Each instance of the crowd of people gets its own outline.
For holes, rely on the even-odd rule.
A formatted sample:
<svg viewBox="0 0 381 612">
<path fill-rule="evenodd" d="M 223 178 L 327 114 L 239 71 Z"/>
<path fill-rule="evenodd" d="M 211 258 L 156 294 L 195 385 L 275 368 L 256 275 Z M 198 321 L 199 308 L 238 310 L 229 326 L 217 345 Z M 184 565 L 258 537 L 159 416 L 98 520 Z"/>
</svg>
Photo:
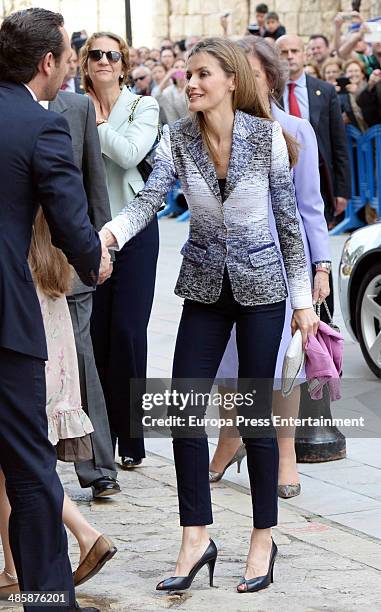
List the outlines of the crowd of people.
<svg viewBox="0 0 381 612">
<path fill-rule="evenodd" d="M 299 39 L 296 44 L 301 46 L 302 53 L 299 57 L 299 68 L 303 68 L 303 73 L 333 85 L 336 90 L 344 123 L 352 125 L 362 132 L 381 121 L 379 101 L 381 97 L 381 41 L 366 42 L 370 27 L 358 11 L 353 11 L 346 13 L 338 13 L 334 20 L 334 29 L 331 40 L 324 34 L 312 33 L 307 41 Z M 130 84 L 134 93 L 153 96 L 159 103 L 161 125 L 169 124 L 187 115 L 187 105 L 185 99 L 185 63 L 184 59 L 200 37 L 193 36 L 175 42 L 164 38 L 157 50 L 144 47 L 132 50 L 132 68 Z M 248 26 L 246 34 L 262 38 L 270 45 L 278 45 L 277 40 L 286 35 L 286 30 L 279 20 L 279 16 L 264 3 L 257 5 L 255 13 L 256 22 Z M 342 220 L 343 207 L 336 208 L 332 205 L 332 211 L 338 213 L 329 222 L 330 228 Z M 229 23 L 229 15 L 225 14 L 220 18 L 222 35 L 228 37 Z M 183 212 L 185 204 L 180 191 L 178 209 L 169 216 L 178 216 Z M 375 221 L 374 214 L 367 210 L 369 214 L 359 213 L 363 219 Z M 233 41 L 239 37 L 229 36 Z M 299 84 L 295 90 L 298 96 Z"/>
<path fill-rule="evenodd" d="M 125 471 L 140 466 L 146 456 L 140 414 L 147 364 L 147 328 L 153 303 L 159 243 L 157 212 L 176 183 L 191 212 L 190 235 L 182 250 L 183 262 L 175 291 L 184 301 L 173 363 L 173 378 L 186 394 L 197 379 L 205 393 L 216 376 L 238 381 L 234 390 L 244 393 L 256 382 L 255 416 L 266 421 L 274 414 L 297 416 L 301 403 L 311 403 L 301 371 L 287 400 L 279 391 L 280 369 L 291 334 L 300 329 L 304 346 L 320 324 L 312 306 L 325 300 L 333 313 L 333 296 L 328 231 L 342 216 L 351 193 L 345 122 L 365 130 L 378 111 L 381 43 L 366 44 L 364 38 L 367 28 L 357 13 L 336 17 L 334 43 L 315 33 L 306 44 L 299 36 L 287 34 L 277 14 L 261 3 L 256 9 L 256 20 L 239 40 L 227 36 L 228 15 L 221 18 L 221 38 L 162 39 L 160 49 L 132 48 L 117 34 L 76 32 L 70 42 L 61 15 L 40 8 L 17 12 L 5 19 L 0 29 L 0 129 L 7 146 L 0 150 L 0 234 L 0 531 L 6 565 L 0 577 L 0 594 L 21 591 L 67 591 L 67 610 L 79 609 L 73 587 L 93 577 L 117 553 L 114 543 L 88 523 L 64 492 L 55 469 L 56 459 L 73 462 L 81 488 L 91 487 L 94 499 L 120 493 L 114 456 Z M 185 432 L 173 425 L 172 433 L 183 538 L 173 577 L 158 582 L 157 590 L 188 589 L 199 568 L 209 565 L 211 585 L 218 550 L 206 531 L 212 520 L 210 483 L 220 479 L 229 465 L 247 459 L 253 502 L 253 522 L 247 566 L 237 592 L 255 592 L 271 584 L 277 551 L 271 530 L 277 523 L 277 496 L 288 498 L 301 494 L 296 462 L 293 427 L 282 432 L 269 425 L 265 433 L 252 426 L 221 433 L 216 453 L 209 464 L 207 437 L 199 425 Z M 72 577 L 63 522 L 78 539 L 81 560 Z M 341 35 L 342 24 L 349 21 L 361 28 Z M 330 397 L 314 401 L 314 411 L 323 410 Z M 175 423 L 176 406 L 168 406 Z M 237 411 L 250 415 L 246 406 Z"/>
</svg>

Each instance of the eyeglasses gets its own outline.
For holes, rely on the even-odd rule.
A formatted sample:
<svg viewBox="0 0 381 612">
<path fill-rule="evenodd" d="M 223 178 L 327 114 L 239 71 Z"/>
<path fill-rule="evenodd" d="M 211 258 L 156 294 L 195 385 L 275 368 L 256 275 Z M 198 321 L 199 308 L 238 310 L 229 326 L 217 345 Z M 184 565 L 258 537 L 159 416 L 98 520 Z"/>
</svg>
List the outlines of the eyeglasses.
<svg viewBox="0 0 381 612">
<path fill-rule="evenodd" d="M 96 50 L 91 50 L 87 53 L 91 59 L 95 61 L 100 61 L 103 57 L 103 55 L 106 55 L 107 60 L 114 63 L 118 62 L 122 57 L 121 53 L 117 51 L 103 51 L 99 49 L 94 49 Z"/>
<path fill-rule="evenodd" d="M 136 82 L 137 81 L 141 81 L 145 79 L 148 75 L 144 75 L 144 76 L 137 77 L 133 80 Z"/>
</svg>

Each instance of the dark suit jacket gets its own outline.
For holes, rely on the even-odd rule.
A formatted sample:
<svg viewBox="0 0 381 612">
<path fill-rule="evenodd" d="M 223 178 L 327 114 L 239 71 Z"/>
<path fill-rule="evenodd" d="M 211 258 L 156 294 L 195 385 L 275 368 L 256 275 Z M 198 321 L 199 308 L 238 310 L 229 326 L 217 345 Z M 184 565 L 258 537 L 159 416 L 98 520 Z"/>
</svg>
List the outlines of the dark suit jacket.
<svg viewBox="0 0 381 612">
<path fill-rule="evenodd" d="M 75 92 L 78 94 L 85 94 L 85 91 L 82 85 L 81 78 L 79 77 L 75 77 Z M 68 93 L 70 93 L 69 91 Z"/>
<path fill-rule="evenodd" d="M 89 97 L 67 92 L 60 91 L 55 100 L 49 103 L 49 110 L 62 114 L 68 123 L 72 141 L 74 160 L 77 166 L 82 172 L 83 181 L 88 203 L 88 215 L 94 227 L 99 231 L 111 218 L 111 214 L 104 167 L 96 123 L 96 119 L 94 105 Z M 76 278 L 73 285 L 72 293 L 76 294 L 94 290 L 87 287 Z"/>
<path fill-rule="evenodd" d="M 319 152 L 322 196 L 328 209 L 334 206 L 333 197 L 343 197 L 349 199 L 351 195 L 351 189 L 350 168 L 345 127 L 342 117 L 338 97 L 334 88 L 331 84 L 307 75 L 306 80 L 308 94 L 310 122 L 316 134 Z"/>
<path fill-rule="evenodd" d="M 0 81 L 0 132 L 1 136 L 0 163 L 0 346 L 28 355 L 47 360 L 45 336 L 40 307 L 27 260 L 30 246 L 32 226 L 37 208 L 41 204 L 51 232 L 53 244 L 62 249 L 84 283 L 94 286 L 97 280 L 101 249 L 99 239 L 87 216 L 87 202 L 80 172 L 74 163 L 70 136 L 65 118 L 42 108 L 23 85 Z"/>
</svg>

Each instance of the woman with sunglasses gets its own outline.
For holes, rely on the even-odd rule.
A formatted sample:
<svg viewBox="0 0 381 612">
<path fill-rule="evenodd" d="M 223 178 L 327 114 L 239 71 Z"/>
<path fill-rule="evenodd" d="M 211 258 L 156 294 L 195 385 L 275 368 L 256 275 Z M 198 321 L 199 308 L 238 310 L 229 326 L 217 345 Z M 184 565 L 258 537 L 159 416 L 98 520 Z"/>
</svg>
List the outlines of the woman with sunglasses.
<svg viewBox="0 0 381 612">
<path fill-rule="evenodd" d="M 145 456 L 144 441 L 141 431 L 131 432 L 131 421 L 139 414 L 140 406 L 131 396 L 131 379 L 145 379 L 147 355 L 147 328 L 153 300 L 158 250 L 158 223 L 155 215 L 145 229 L 116 254 L 112 277 L 95 293 L 91 329 L 95 358 L 105 397 L 113 442 L 117 446 L 123 469 L 139 466 Z M 85 91 L 94 101 L 99 136 L 105 167 L 112 217 L 116 216 L 145 186 L 137 166 L 151 149 L 157 137 L 159 110 L 156 100 L 149 96 L 140 97 L 132 93 L 126 86 L 129 73 L 129 50 L 124 40 L 117 35 L 111 33 L 97 32 L 88 39 L 81 52 L 81 66 Z"/>
</svg>

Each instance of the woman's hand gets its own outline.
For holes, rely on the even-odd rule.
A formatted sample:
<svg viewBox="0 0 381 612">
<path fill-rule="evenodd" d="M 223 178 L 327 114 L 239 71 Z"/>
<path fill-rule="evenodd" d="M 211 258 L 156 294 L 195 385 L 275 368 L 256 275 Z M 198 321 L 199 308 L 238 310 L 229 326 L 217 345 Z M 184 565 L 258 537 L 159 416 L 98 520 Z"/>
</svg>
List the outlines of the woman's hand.
<svg viewBox="0 0 381 612">
<path fill-rule="evenodd" d="M 349 83 L 349 84 L 345 86 L 346 91 L 350 93 L 355 94 L 357 91 L 358 87 L 357 85 L 353 83 Z"/>
<path fill-rule="evenodd" d="M 316 335 L 318 328 L 319 323 L 319 319 L 316 314 L 313 308 L 308 308 L 304 309 L 298 309 L 294 310 L 292 320 L 291 322 L 292 334 L 294 334 L 298 328 L 302 332 L 302 337 L 303 349 L 305 349 L 308 337 L 308 334 Z"/>
<path fill-rule="evenodd" d="M 347 114 L 345 113 L 347 112 L 343 112 L 342 115 L 343 120 L 344 124 L 350 124 L 350 120 Z"/>
<path fill-rule="evenodd" d="M 368 86 L 368 90 L 371 91 L 376 84 L 377 83 L 381 80 L 381 70 L 379 69 L 375 69 L 371 74 L 369 77 Z"/>
<path fill-rule="evenodd" d="M 322 270 L 318 270 L 315 275 L 314 281 L 313 296 L 313 304 L 321 303 L 328 297 L 330 293 L 329 280 L 329 275 L 326 271 Z"/>
</svg>

